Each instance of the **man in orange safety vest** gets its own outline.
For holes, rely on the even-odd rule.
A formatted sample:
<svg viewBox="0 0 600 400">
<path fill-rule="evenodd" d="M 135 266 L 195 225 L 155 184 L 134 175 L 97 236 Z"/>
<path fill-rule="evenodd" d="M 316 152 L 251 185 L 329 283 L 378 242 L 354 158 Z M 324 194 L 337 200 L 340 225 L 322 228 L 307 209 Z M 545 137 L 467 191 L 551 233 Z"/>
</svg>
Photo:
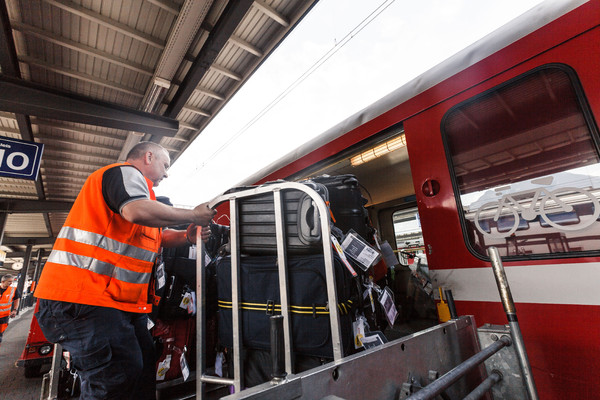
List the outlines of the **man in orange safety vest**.
<svg viewBox="0 0 600 400">
<path fill-rule="evenodd" d="M 0 283 L 0 343 L 2 342 L 3 332 L 7 329 L 9 318 L 15 318 L 19 305 L 21 295 L 16 287 L 13 287 L 14 278 L 11 274 L 7 274 L 2 277 Z"/>
<path fill-rule="evenodd" d="M 37 319 L 44 334 L 48 340 L 62 345 L 70 354 L 72 363 L 81 378 L 81 399 L 155 399 L 155 358 L 153 341 L 148 329 L 148 316 L 154 302 L 148 286 L 154 273 L 154 263 L 160 247 L 179 247 L 191 242 L 196 236 L 196 226 L 202 226 L 201 238 L 206 241 L 210 234 L 208 226 L 214 214 L 206 202 L 192 209 L 171 207 L 157 201 L 153 189 L 166 175 L 171 162 L 168 151 L 156 143 L 140 142 L 131 149 L 125 163 L 112 164 L 95 171 L 88 177 L 72 207 L 44 267 L 34 295 L 40 299 Z M 187 230 L 163 229 L 168 226 L 177 226 L 182 224 L 190 224 Z"/>
</svg>

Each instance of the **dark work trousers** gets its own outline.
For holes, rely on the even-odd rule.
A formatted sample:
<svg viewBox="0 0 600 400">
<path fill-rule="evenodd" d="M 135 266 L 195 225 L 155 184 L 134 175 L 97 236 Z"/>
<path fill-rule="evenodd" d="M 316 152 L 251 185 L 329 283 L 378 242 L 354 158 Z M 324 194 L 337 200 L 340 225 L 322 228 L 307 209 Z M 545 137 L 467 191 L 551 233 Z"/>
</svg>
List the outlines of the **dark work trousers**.
<svg viewBox="0 0 600 400">
<path fill-rule="evenodd" d="M 40 299 L 39 310 L 36 317 L 44 334 L 49 341 L 61 344 L 65 350 L 70 352 L 73 365 L 81 379 L 81 399 L 156 399 L 155 370 L 156 358 L 152 338 L 147 327 L 147 315 L 121 311 L 116 309 Z"/>
</svg>

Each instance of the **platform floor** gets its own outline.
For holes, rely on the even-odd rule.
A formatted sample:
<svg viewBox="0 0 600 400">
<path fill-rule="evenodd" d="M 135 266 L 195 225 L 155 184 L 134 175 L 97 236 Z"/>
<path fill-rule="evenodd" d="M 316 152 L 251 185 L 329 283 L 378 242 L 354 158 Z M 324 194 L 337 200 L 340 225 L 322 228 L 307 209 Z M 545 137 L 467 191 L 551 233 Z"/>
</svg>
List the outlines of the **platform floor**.
<svg viewBox="0 0 600 400">
<path fill-rule="evenodd" d="M 34 378 L 25 378 L 23 368 L 16 367 L 15 363 L 20 357 L 26 342 L 33 313 L 33 308 L 24 310 L 14 319 L 10 320 L 8 327 L 4 334 L 2 343 L 0 345 L 0 398 L 4 400 L 39 400 L 41 392 L 42 376 Z M 50 369 L 45 366 L 44 372 Z"/>
<path fill-rule="evenodd" d="M 23 368 L 16 367 L 15 363 L 20 357 L 26 342 L 33 313 L 33 307 L 21 312 L 17 318 L 11 320 L 4 334 L 3 341 L 0 345 L 0 400 L 39 400 L 41 394 L 42 376 L 34 378 L 25 378 Z M 392 329 L 388 328 L 385 333 L 389 340 L 393 340 L 435 325 L 437 321 L 429 319 L 418 319 L 410 322 L 394 326 Z M 194 381 L 189 387 L 181 387 L 182 390 L 167 389 L 157 398 L 162 399 L 178 399 L 193 398 Z M 42 374 L 49 370 L 49 364 L 42 368 Z"/>
</svg>

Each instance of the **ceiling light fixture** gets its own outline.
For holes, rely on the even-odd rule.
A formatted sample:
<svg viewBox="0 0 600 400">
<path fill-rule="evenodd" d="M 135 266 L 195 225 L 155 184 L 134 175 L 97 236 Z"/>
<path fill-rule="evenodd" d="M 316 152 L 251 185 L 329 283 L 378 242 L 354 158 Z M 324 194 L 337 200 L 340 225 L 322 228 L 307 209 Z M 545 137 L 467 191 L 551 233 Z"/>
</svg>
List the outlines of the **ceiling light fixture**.
<svg viewBox="0 0 600 400">
<path fill-rule="evenodd" d="M 406 139 L 404 134 L 403 134 L 390 140 L 382 144 L 378 145 L 355 156 L 351 157 L 350 161 L 352 166 L 357 166 L 367 162 L 401 148 L 406 147 Z"/>
</svg>

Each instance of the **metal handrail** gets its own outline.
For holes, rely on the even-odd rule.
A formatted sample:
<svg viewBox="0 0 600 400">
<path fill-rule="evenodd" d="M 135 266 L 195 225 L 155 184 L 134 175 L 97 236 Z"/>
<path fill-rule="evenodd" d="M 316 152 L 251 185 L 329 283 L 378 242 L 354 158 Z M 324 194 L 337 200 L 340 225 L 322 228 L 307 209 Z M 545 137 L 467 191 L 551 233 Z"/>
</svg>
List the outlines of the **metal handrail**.
<svg viewBox="0 0 600 400">
<path fill-rule="evenodd" d="M 429 400 L 434 398 L 462 377 L 497 352 L 506 346 L 511 346 L 511 339 L 507 336 L 503 336 L 498 340 L 452 369 L 433 382 L 409 397 L 405 400 Z"/>
<path fill-rule="evenodd" d="M 293 360 L 291 324 L 287 283 L 287 265 L 285 231 L 285 220 L 281 190 L 299 190 L 310 196 L 319 212 L 327 289 L 334 362 L 343 358 L 340 319 L 337 309 L 337 291 L 335 277 L 330 225 L 328 208 L 323 199 L 315 190 L 303 184 L 292 182 L 277 182 L 272 184 L 260 186 L 237 192 L 220 195 L 208 203 L 209 207 L 214 208 L 225 202 L 230 202 L 230 229 L 232 292 L 232 315 L 234 366 L 234 379 L 227 379 L 205 375 L 206 366 L 203 352 L 206 340 L 205 329 L 206 325 L 205 318 L 206 301 L 204 288 L 205 282 L 205 272 L 204 247 L 198 232 L 197 241 L 199 251 L 197 259 L 197 282 L 196 293 L 198 293 L 197 332 L 197 367 L 201 372 L 196 384 L 197 395 L 201 400 L 204 395 L 204 383 L 219 383 L 232 384 L 236 392 L 242 391 L 243 383 L 243 375 L 241 362 L 242 332 L 239 303 L 240 292 L 239 283 L 240 249 L 239 242 L 238 210 L 237 203 L 239 199 L 272 192 L 274 205 L 281 306 L 284 324 L 285 364 L 288 375 L 292 373 Z"/>
<path fill-rule="evenodd" d="M 509 325 L 512 339 L 515 345 L 517 356 L 525 384 L 528 396 L 530 400 L 538 400 L 538 395 L 531 368 L 525 348 L 523 337 L 520 328 L 513 299 L 503 265 L 497 248 L 491 245 L 488 249 L 488 253 L 500 295 Z"/>
</svg>

